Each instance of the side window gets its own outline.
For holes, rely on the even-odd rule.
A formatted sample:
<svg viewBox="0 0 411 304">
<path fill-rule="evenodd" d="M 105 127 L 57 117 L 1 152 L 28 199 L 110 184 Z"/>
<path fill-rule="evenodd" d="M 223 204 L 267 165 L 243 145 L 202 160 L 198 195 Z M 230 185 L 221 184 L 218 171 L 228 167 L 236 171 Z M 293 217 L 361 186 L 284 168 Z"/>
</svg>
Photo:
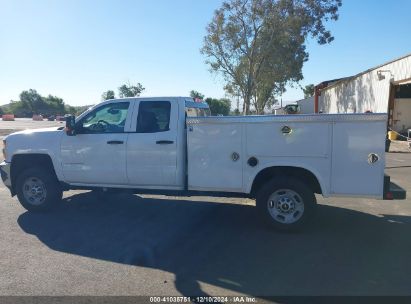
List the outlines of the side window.
<svg viewBox="0 0 411 304">
<path fill-rule="evenodd" d="M 168 131 L 169 130 L 170 114 L 171 106 L 170 102 L 166 101 L 144 101 L 140 102 L 137 120 L 137 126 L 136 133 L 152 133 Z"/>
<path fill-rule="evenodd" d="M 210 110 L 207 108 L 200 108 L 190 107 L 186 107 L 186 115 L 189 117 L 198 117 L 211 116 Z"/>
<path fill-rule="evenodd" d="M 118 103 L 111 103 L 100 107 L 94 110 L 88 114 L 77 124 L 76 129 L 79 134 L 91 134 L 114 133 L 124 133 L 124 128 L 128 111 L 129 106 L 129 102 L 120 102 Z"/>
</svg>

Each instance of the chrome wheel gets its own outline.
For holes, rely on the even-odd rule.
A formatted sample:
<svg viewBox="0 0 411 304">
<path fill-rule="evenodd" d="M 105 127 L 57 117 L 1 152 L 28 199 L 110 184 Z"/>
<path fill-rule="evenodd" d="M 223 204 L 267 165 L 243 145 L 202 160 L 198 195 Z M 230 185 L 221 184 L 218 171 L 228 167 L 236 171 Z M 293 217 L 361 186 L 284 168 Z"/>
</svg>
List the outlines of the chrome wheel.
<svg viewBox="0 0 411 304">
<path fill-rule="evenodd" d="M 23 184 L 23 195 L 27 202 L 33 205 L 38 206 L 44 203 L 47 195 L 47 193 L 45 185 L 42 180 L 36 177 L 30 177 L 25 180 Z"/>
<path fill-rule="evenodd" d="M 269 212 L 271 216 L 274 220 L 284 224 L 291 224 L 297 222 L 302 216 L 304 212 L 304 202 L 300 195 L 296 192 L 290 189 L 279 189 L 270 195 L 268 199 L 267 206 Z"/>
</svg>

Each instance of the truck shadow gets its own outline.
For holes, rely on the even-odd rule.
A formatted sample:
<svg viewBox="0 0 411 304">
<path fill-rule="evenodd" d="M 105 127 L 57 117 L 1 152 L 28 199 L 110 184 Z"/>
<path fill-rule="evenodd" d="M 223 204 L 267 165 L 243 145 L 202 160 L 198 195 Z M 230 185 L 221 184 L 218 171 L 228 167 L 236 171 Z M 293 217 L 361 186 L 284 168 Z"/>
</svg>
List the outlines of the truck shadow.
<svg viewBox="0 0 411 304">
<path fill-rule="evenodd" d="M 319 204 L 317 220 L 302 233 L 282 233 L 270 230 L 261 225 L 252 206 L 166 199 L 145 199 L 132 195 L 122 195 L 108 202 L 99 202 L 91 193 L 83 193 L 64 199 L 62 206 L 52 213 L 46 214 L 24 213 L 18 219 L 18 224 L 26 232 L 34 235 L 51 249 L 67 253 L 114 262 L 163 270 L 175 274 L 175 287 L 184 295 L 205 295 L 200 286 L 201 282 L 233 291 L 258 296 L 281 295 L 396 294 L 410 294 L 411 279 L 408 274 L 411 267 L 411 218 L 404 216 L 376 216 L 346 209 Z"/>
</svg>

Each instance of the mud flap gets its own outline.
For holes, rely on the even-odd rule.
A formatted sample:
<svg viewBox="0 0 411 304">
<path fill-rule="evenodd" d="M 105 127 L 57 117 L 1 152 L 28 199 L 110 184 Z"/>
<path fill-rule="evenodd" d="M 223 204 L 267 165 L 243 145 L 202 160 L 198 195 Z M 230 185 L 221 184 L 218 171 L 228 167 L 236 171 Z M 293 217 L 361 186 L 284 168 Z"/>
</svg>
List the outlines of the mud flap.
<svg viewBox="0 0 411 304">
<path fill-rule="evenodd" d="M 402 200 L 406 199 L 406 190 L 402 188 L 396 184 L 390 181 L 390 176 L 386 175 L 384 177 L 384 200 Z"/>
</svg>

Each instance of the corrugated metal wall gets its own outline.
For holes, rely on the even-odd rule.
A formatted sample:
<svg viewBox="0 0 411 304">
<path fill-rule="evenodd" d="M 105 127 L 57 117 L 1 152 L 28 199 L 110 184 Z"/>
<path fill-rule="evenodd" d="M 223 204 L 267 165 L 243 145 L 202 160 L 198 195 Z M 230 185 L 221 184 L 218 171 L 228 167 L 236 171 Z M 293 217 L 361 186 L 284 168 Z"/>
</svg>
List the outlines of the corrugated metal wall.
<svg viewBox="0 0 411 304">
<path fill-rule="evenodd" d="M 398 132 L 404 132 L 411 128 L 411 98 L 402 98 L 398 99 L 395 99 L 394 104 L 393 120 L 393 124 L 392 129 Z"/>
<path fill-rule="evenodd" d="M 406 80 L 411 79 L 411 55 L 401 59 L 377 68 L 352 79 L 338 83 L 323 90 L 321 94 L 323 98 L 319 100 L 319 110 L 325 113 L 363 113 L 367 111 L 371 111 L 375 113 L 386 113 L 388 109 L 389 92 L 390 88 L 390 83 L 397 83 Z M 380 76 L 378 72 L 381 71 Z"/>
<path fill-rule="evenodd" d="M 303 114 L 310 114 L 314 113 L 314 96 L 301 100 L 297 101 L 297 103 L 300 107 L 300 113 Z"/>
</svg>

